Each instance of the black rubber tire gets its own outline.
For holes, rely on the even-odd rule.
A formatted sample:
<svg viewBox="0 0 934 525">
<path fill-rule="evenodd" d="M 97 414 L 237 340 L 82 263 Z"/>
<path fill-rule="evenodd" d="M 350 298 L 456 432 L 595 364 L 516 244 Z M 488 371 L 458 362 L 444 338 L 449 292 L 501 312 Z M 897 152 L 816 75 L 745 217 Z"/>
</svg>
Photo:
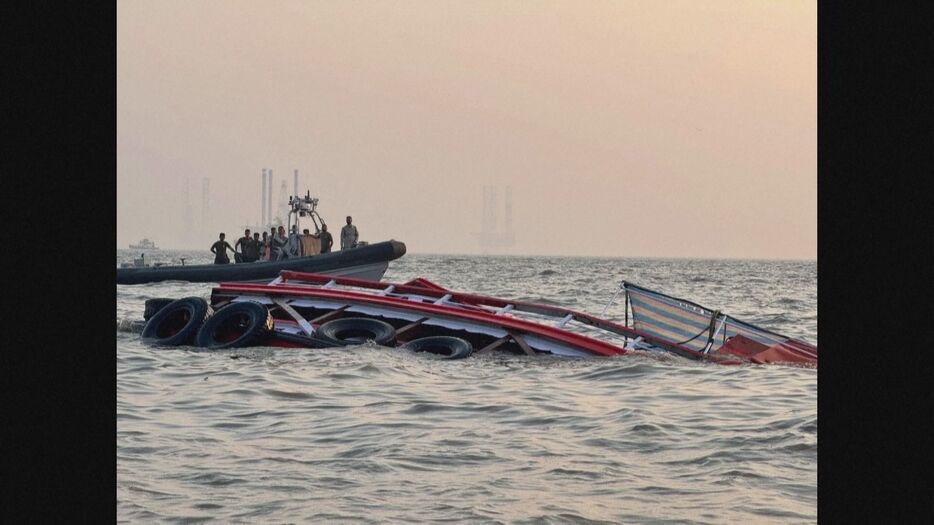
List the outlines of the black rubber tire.
<svg viewBox="0 0 934 525">
<path fill-rule="evenodd" d="M 328 343 L 302 334 L 298 334 L 276 331 L 270 332 L 270 337 L 273 338 L 300 344 L 310 348 L 329 348 L 335 346 Z"/>
<path fill-rule="evenodd" d="M 431 336 L 413 340 L 400 347 L 417 352 L 428 352 L 436 355 L 443 359 L 460 359 L 468 357 L 472 353 L 473 349 L 472 344 L 461 338 L 449 336 Z"/>
<path fill-rule="evenodd" d="M 166 306 L 176 300 L 175 299 L 169 298 L 155 298 L 145 300 L 145 308 L 143 317 L 146 322 L 153 317 L 153 316 Z"/>
<path fill-rule="evenodd" d="M 141 339 L 144 343 L 157 346 L 177 346 L 190 343 L 201 326 L 214 312 L 205 300 L 197 297 L 186 297 L 172 302 L 160 310 L 148 320 L 141 334 Z"/>
<path fill-rule="evenodd" d="M 362 317 L 349 317 L 335 320 L 324 323 L 315 332 L 316 339 L 332 346 L 346 346 L 362 344 L 367 341 L 372 341 L 379 345 L 392 346 L 395 342 L 395 329 L 388 323 L 374 319 Z"/>
<path fill-rule="evenodd" d="M 232 302 L 221 308 L 202 325 L 195 338 L 195 346 L 213 349 L 238 348 L 252 345 L 261 342 L 273 329 L 273 319 L 268 309 L 265 305 L 252 301 Z"/>
</svg>

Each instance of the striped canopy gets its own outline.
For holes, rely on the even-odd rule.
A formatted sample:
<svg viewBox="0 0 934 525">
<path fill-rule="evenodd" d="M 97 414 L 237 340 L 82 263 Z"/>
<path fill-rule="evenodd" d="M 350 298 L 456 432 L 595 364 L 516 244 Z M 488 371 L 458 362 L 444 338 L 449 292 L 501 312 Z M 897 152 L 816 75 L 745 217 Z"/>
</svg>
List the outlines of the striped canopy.
<svg viewBox="0 0 934 525">
<path fill-rule="evenodd" d="M 802 356 L 816 359 L 818 348 L 805 342 L 758 327 L 686 300 L 676 298 L 652 291 L 624 281 L 623 285 L 633 316 L 633 328 L 640 332 L 701 352 L 716 351 L 732 337 L 739 335 L 768 347 L 779 346 L 783 349 Z"/>
</svg>

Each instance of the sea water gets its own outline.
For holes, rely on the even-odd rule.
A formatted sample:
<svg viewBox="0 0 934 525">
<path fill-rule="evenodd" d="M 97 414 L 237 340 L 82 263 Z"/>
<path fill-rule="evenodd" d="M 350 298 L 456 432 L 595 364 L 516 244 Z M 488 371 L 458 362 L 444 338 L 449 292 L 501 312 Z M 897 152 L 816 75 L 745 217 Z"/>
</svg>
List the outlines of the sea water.
<svg viewBox="0 0 934 525">
<path fill-rule="evenodd" d="M 117 516 L 119 522 L 244 523 L 815 523 L 817 514 L 817 370 L 773 365 L 719 366 L 665 354 L 577 359 L 490 354 L 454 361 L 369 345 L 316 350 L 263 347 L 210 351 L 189 347 L 157 349 L 142 345 L 137 332 L 117 331 Z M 421 276 L 453 290 L 554 304 L 598 315 L 616 291 L 620 279 L 713 308 L 748 322 L 817 344 L 817 261 L 787 261 L 465 256 L 409 254 L 391 263 L 383 280 L 398 282 Z M 146 298 L 209 296 L 212 284 L 171 282 L 116 287 L 116 319 L 141 319 Z M 165 251 L 151 253 L 152 261 L 211 263 L 211 254 Z M 606 310 L 606 318 L 623 321 L 623 305 L 620 299 Z M 118 249 L 118 265 L 140 254 Z"/>
</svg>

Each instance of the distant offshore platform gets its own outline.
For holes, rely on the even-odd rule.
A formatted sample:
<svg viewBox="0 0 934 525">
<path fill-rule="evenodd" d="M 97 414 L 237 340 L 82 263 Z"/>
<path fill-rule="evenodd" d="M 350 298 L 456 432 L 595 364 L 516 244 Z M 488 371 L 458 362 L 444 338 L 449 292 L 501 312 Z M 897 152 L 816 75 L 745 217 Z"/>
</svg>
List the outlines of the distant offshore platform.
<svg viewBox="0 0 934 525">
<path fill-rule="evenodd" d="M 192 184 L 191 177 L 186 177 L 185 182 L 181 224 L 182 230 L 178 238 L 185 247 L 201 247 L 206 240 L 216 239 L 218 232 L 226 231 L 228 238 L 239 233 L 246 229 L 261 233 L 279 225 L 285 225 L 288 212 L 290 208 L 287 181 L 281 180 L 278 198 L 274 203 L 273 169 L 262 168 L 261 215 L 258 222 L 245 218 L 239 229 L 230 225 L 218 226 L 212 213 L 211 182 L 210 177 L 201 177 L 201 196 L 200 221 L 195 220 L 196 215 L 192 201 Z M 293 195 L 298 195 L 299 179 L 299 169 L 293 169 Z"/>
<path fill-rule="evenodd" d="M 478 234 L 480 247 L 483 254 L 498 253 L 508 253 L 515 244 L 515 237 L 512 227 L 512 214 L 511 187 L 506 186 L 505 191 L 504 214 L 504 221 L 501 229 L 498 220 L 498 188 L 494 186 L 483 186 L 483 200 L 482 231 Z"/>
</svg>

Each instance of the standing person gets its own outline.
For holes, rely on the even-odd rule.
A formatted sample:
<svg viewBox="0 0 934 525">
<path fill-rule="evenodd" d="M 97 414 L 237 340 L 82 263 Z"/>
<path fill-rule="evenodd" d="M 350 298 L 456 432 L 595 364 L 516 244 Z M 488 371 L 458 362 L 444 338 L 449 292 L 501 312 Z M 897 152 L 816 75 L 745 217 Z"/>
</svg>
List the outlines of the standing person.
<svg viewBox="0 0 934 525">
<path fill-rule="evenodd" d="M 225 240 L 225 233 L 219 233 L 219 240 L 212 244 L 210 251 L 215 254 L 215 259 L 214 264 L 229 264 L 229 259 L 227 255 L 227 249 L 235 253 L 237 252 Z"/>
<path fill-rule="evenodd" d="M 250 228 L 244 231 L 244 236 L 237 240 L 234 246 L 235 250 L 235 259 L 238 262 L 252 262 L 247 260 L 248 255 L 246 253 L 250 251 L 249 246 L 252 241 Z M 238 248 L 241 253 L 237 254 L 236 251 Z"/>
<path fill-rule="evenodd" d="M 287 243 L 284 226 L 279 225 L 276 235 L 271 239 L 271 253 L 270 260 L 279 260 L 286 258 L 285 247 Z"/>
<path fill-rule="evenodd" d="M 271 261 L 275 261 L 277 256 L 276 228 L 272 227 L 268 239 L 268 259 Z"/>
<path fill-rule="evenodd" d="M 255 232 L 251 240 L 244 251 L 244 262 L 255 262 L 259 260 L 260 254 L 260 249 L 262 244 L 259 238 L 259 233 Z"/>
<path fill-rule="evenodd" d="M 299 238 L 298 225 L 296 224 L 292 226 L 291 231 L 288 236 L 287 243 L 285 247 L 286 258 L 299 257 L 301 256 L 301 244 Z"/>
<path fill-rule="evenodd" d="M 322 227 L 319 238 L 320 238 L 320 244 L 321 246 L 320 253 L 330 253 L 333 242 L 332 236 L 327 230 L 327 225 L 322 222 Z"/>
<path fill-rule="evenodd" d="M 298 224 L 293 224 L 289 231 L 289 233 L 285 238 L 285 244 L 282 248 L 282 259 L 287 259 L 291 257 L 298 257 L 301 253 L 301 248 L 298 247 Z"/>
<path fill-rule="evenodd" d="M 357 228 L 352 223 L 352 216 L 346 216 L 346 224 L 341 231 L 341 250 L 350 249 L 354 247 L 359 237 Z"/>
<path fill-rule="evenodd" d="M 272 228 L 269 235 L 268 240 L 268 255 L 270 261 L 275 261 L 278 255 L 277 251 L 276 232 L 275 228 Z"/>
<path fill-rule="evenodd" d="M 269 249 L 269 241 L 267 232 L 263 231 L 261 243 L 259 247 L 259 257 L 263 260 L 269 260 L 268 247 Z"/>
</svg>

